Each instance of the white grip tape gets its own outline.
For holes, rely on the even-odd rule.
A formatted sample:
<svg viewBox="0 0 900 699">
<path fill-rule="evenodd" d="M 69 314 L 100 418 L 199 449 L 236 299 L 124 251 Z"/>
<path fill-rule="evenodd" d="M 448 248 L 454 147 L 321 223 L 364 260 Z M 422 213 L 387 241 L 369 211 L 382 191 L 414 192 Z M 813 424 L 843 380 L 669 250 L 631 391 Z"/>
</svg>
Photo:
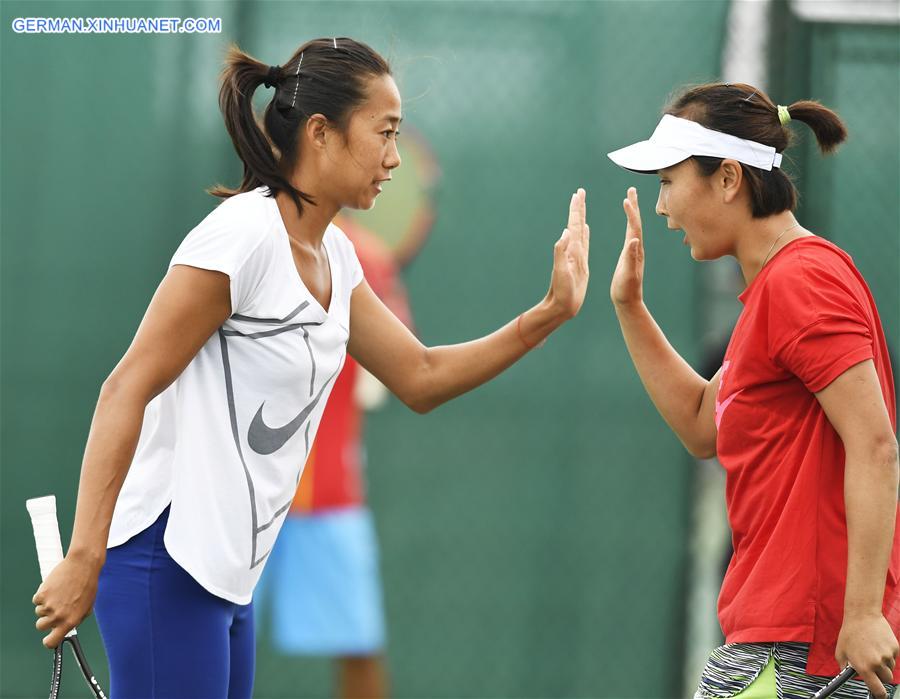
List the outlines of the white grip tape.
<svg viewBox="0 0 900 699">
<path fill-rule="evenodd" d="M 42 580 L 46 578 L 52 570 L 63 558 L 62 547 L 56 512 L 56 499 L 54 495 L 26 500 L 26 505 L 31 517 Z"/>
<path fill-rule="evenodd" d="M 26 506 L 31 517 L 42 580 L 46 578 L 56 565 L 62 561 L 63 557 L 62 547 L 56 512 L 56 499 L 54 495 L 26 500 Z M 74 627 L 65 635 L 68 637 L 75 636 L 77 632 Z"/>
</svg>

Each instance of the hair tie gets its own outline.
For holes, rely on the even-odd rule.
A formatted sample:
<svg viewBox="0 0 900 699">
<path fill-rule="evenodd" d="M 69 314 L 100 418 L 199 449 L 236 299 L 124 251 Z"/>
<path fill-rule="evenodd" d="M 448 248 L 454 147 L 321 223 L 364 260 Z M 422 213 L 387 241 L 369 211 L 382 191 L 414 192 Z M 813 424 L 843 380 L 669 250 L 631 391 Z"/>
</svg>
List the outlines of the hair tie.
<svg viewBox="0 0 900 699">
<path fill-rule="evenodd" d="M 277 86 L 281 78 L 281 66 L 270 66 L 264 79 L 264 84 L 266 88 Z"/>
<path fill-rule="evenodd" d="M 779 120 L 782 126 L 787 125 L 792 119 L 790 115 L 788 107 L 781 105 L 777 105 L 778 115 Z"/>
</svg>

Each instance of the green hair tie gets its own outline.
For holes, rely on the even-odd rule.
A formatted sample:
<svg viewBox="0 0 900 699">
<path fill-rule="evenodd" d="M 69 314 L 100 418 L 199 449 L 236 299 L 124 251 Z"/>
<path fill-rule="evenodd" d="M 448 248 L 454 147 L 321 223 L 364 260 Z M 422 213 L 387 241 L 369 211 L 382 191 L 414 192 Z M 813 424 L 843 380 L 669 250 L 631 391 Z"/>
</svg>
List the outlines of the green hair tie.
<svg viewBox="0 0 900 699">
<path fill-rule="evenodd" d="M 777 106 L 779 120 L 782 126 L 787 125 L 791 120 L 791 118 L 788 107 L 780 105 Z"/>
</svg>

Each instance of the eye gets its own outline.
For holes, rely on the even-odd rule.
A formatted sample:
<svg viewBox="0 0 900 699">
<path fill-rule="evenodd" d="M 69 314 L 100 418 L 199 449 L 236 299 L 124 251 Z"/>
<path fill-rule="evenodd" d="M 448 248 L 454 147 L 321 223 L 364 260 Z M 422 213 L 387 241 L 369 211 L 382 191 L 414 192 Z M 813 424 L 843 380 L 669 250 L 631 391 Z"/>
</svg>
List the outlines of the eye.
<svg viewBox="0 0 900 699">
<path fill-rule="evenodd" d="M 660 184 L 661 186 L 665 185 L 670 184 L 670 181 L 666 179 L 662 179 L 660 180 Z"/>
<path fill-rule="evenodd" d="M 398 135 L 399 137 L 399 131 L 387 130 L 382 132 L 382 133 L 386 138 L 390 139 L 393 135 L 395 139 Z"/>
</svg>

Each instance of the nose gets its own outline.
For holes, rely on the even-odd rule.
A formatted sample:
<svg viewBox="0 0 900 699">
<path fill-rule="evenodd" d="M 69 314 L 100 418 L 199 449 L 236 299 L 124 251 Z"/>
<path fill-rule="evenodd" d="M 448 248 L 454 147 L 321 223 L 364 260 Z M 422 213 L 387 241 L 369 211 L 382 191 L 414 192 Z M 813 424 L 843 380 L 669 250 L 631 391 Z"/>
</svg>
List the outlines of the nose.
<svg viewBox="0 0 900 699">
<path fill-rule="evenodd" d="M 391 139 L 390 144 L 383 163 L 384 167 L 389 170 L 395 169 L 401 165 L 401 159 L 396 139 Z"/>
<path fill-rule="evenodd" d="M 655 209 L 656 214 L 660 216 L 667 217 L 667 210 L 665 198 L 663 189 L 664 188 L 660 187 L 658 198 Z"/>
</svg>

